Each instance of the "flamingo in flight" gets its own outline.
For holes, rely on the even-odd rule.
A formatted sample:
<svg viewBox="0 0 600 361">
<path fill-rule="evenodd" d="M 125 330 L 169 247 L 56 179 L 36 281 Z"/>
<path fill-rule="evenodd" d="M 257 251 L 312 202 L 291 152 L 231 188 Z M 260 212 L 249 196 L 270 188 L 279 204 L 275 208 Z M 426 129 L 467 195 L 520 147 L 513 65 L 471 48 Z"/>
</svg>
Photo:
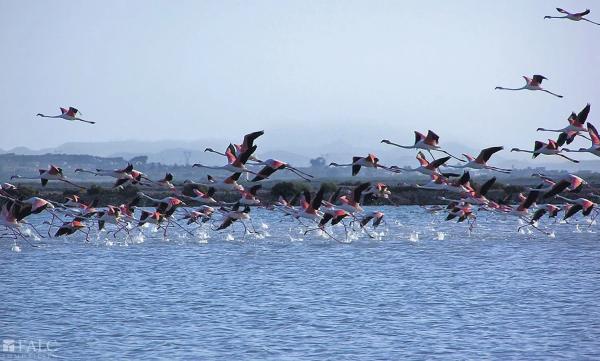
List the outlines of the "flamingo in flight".
<svg viewBox="0 0 600 361">
<path fill-rule="evenodd" d="M 91 124 L 95 124 L 95 122 L 93 121 L 84 120 L 84 119 L 78 117 L 78 115 L 81 115 L 81 112 L 77 109 L 73 107 L 70 107 L 67 109 L 61 107 L 60 109 L 61 111 L 61 115 L 52 116 L 48 116 L 38 112 L 37 116 L 49 118 L 60 118 L 65 119 L 71 121 L 75 121 L 75 120 Z"/>
<path fill-rule="evenodd" d="M 429 175 L 436 174 L 443 175 L 443 173 L 439 171 L 439 167 L 443 166 L 451 157 L 448 156 L 446 157 L 435 159 L 433 161 L 429 162 L 422 151 L 419 151 L 416 156 L 416 158 L 419 162 L 420 166 L 416 168 L 400 168 L 396 166 L 389 167 L 392 169 L 396 169 L 400 171 L 418 172 L 425 175 Z"/>
<path fill-rule="evenodd" d="M 365 157 L 354 156 L 351 163 L 347 164 L 340 164 L 333 162 L 329 164 L 329 166 L 338 167 L 343 167 L 352 166 L 352 176 L 356 176 L 360 171 L 361 167 L 376 168 L 380 168 L 396 172 L 397 171 L 393 170 L 386 166 L 379 164 L 379 159 L 373 154 L 369 154 Z"/>
<path fill-rule="evenodd" d="M 511 149 L 511 152 L 524 152 L 532 154 L 532 158 L 536 158 L 539 154 L 550 155 L 556 155 L 564 158 L 570 161 L 575 163 L 579 163 L 579 161 L 566 156 L 560 153 L 562 151 L 559 146 L 557 142 L 549 138 L 547 143 L 540 141 L 535 141 L 534 150 L 532 151 L 515 148 Z"/>
<path fill-rule="evenodd" d="M 40 179 L 42 186 L 46 186 L 49 180 L 55 180 L 64 182 L 72 185 L 77 187 L 81 189 L 87 189 L 84 187 L 76 184 L 67 179 L 66 176 L 64 176 L 62 168 L 52 165 L 50 165 L 48 169 L 39 169 L 39 175 L 37 176 L 28 177 L 17 175 L 13 175 L 10 179 Z"/>
<path fill-rule="evenodd" d="M 244 228 L 246 233 L 248 233 L 248 230 L 244 220 L 250 220 L 250 206 L 245 206 L 243 210 L 239 210 L 240 205 L 236 203 L 230 210 L 224 208 L 218 209 L 224 216 L 223 220 L 220 226 L 215 229 L 217 231 L 225 229 L 232 225 L 234 222 L 238 221 L 242 224 Z"/>
<path fill-rule="evenodd" d="M 556 10 L 560 13 L 565 14 L 565 16 L 544 16 L 544 19 L 566 19 L 574 21 L 579 21 L 583 20 L 591 23 L 596 25 L 600 25 L 600 23 L 597 23 L 588 19 L 584 18 L 584 16 L 589 14 L 591 10 L 587 9 L 583 12 L 575 13 L 571 13 L 561 8 L 556 8 Z"/>
<path fill-rule="evenodd" d="M 599 157 L 600 157 L 600 137 L 595 127 L 591 123 L 587 123 L 587 129 L 592 143 L 589 148 L 581 148 L 578 150 L 572 150 L 567 148 L 563 148 L 563 152 L 587 152 Z"/>
<path fill-rule="evenodd" d="M 262 129 L 261 131 L 258 131 L 246 134 L 243 139 L 242 144 L 229 144 L 228 150 L 230 149 L 237 158 L 239 156 L 243 153 L 254 146 L 254 141 L 265 133 Z M 203 151 L 210 152 L 224 156 L 227 154 L 216 151 L 211 148 L 207 148 Z M 251 155 L 249 159 L 252 160 L 257 160 Z"/>
<path fill-rule="evenodd" d="M 568 202 L 573 205 L 565 212 L 565 214 L 562 220 L 566 220 L 574 215 L 580 211 L 582 211 L 583 216 L 588 216 L 596 205 L 597 204 L 585 198 L 570 199 L 559 195 L 557 197 L 564 200 Z"/>
<path fill-rule="evenodd" d="M 199 167 L 211 169 L 216 169 L 225 170 L 234 173 L 243 173 L 243 172 L 255 174 L 256 176 L 256 173 L 246 168 L 245 164 L 254 151 L 256 150 L 257 146 L 253 145 L 238 156 L 236 156 L 232 150 L 228 148 L 225 154 L 227 156 L 228 162 L 225 166 L 209 166 L 196 163 L 191 167 Z"/>
<path fill-rule="evenodd" d="M 230 176 L 226 178 L 222 179 L 218 179 L 210 175 L 207 176 L 208 183 L 199 183 L 189 180 L 184 181 L 184 185 L 201 186 L 213 187 L 220 190 L 243 191 L 244 187 L 237 182 L 241 174 L 242 173 L 235 173 Z"/>
<path fill-rule="evenodd" d="M 390 141 L 386 139 L 381 140 L 381 143 L 387 144 L 406 149 L 418 149 L 427 150 L 431 156 L 431 157 L 435 159 L 431 151 L 433 150 L 441 152 L 457 160 L 464 162 L 465 161 L 456 157 L 444 150 L 439 146 L 439 136 L 429 129 L 426 136 L 418 131 L 414 131 L 415 135 L 415 141 L 413 145 L 409 146 L 400 145 Z"/>
<path fill-rule="evenodd" d="M 542 81 L 547 78 L 541 75 L 533 75 L 532 79 L 524 75 L 523 77 L 526 83 L 523 87 L 517 88 L 509 88 L 497 86 L 495 89 L 498 90 L 510 90 L 517 91 L 521 90 L 542 91 L 548 93 L 557 97 L 562 98 L 563 96 L 552 92 L 545 89 L 541 87 Z"/>
<path fill-rule="evenodd" d="M 591 139 L 579 133 L 584 132 L 588 132 L 584 125 L 586 121 L 590 111 L 591 106 L 589 103 L 577 114 L 572 112 L 568 119 L 569 125 L 561 129 L 554 129 L 538 128 L 537 131 L 553 132 L 564 133 L 566 138 L 566 143 L 569 144 L 573 141 L 576 136 L 579 135 L 589 140 Z"/>
<path fill-rule="evenodd" d="M 289 164 L 279 160 L 273 159 L 268 159 L 263 161 L 259 160 L 257 163 L 252 163 L 252 165 L 262 165 L 264 166 L 251 181 L 252 182 L 260 181 L 266 179 L 276 171 L 279 170 L 288 170 L 305 180 L 310 181 L 310 178 L 313 178 L 313 176 L 302 171 L 294 167 Z"/>
<path fill-rule="evenodd" d="M 487 163 L 493 154 L 505 148 L 501 146 L 496 146 L 483 149 L 476 158 L 468 154 L 463 154 L 468 161 L 468 162 L 462 165 L 454 166 L 447 166 L 453 168 L 466 168 L 486 170 L 490 170 L 508 174 L 512 171 L 509 169 L 500 168 L 488 165 Z"/>
</svg>

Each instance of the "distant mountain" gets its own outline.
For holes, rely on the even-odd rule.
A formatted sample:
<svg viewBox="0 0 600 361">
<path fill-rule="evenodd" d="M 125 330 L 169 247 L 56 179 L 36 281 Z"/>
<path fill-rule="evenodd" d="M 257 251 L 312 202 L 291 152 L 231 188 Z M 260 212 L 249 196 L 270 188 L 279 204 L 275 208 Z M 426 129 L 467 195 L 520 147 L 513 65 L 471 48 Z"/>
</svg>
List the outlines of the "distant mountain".
<svg viewBox="0 0 600 361">
<path fill-rule="evenodd" d="M 207 146 L 222 152 L 229 143 L 227 140 L 209 138 L 190 141 L 166 140 L 160 141 L 133 140 L 104 142 L 68 142 L 57 147 L 34 150 L 24 147 L 17 147 L 6 151 L 0 150 L 0 153 L 12 153 L 25 155 L 60 154 L 85 154 L 104 157 L 120 157 L 127 159 L 142 155 L 148 156 L 148 162 L 157 162 L 169 165 L 183 165 L 197 163 L 203 163 L 209 165 L 221 165 L 225 163 L 222 156 L 204 151 Z M 333 139 L 323 144 L 317 144 L 302 140 L 296 140 L 288 138 L 274 137 L 280 141 L 271 142 L 270 138 L 259 138 L 259 147 L 256 154 L 260 159 L 279 159 L 299 167 L 308 166 L 311 159 L 321 156 L 328 162 L 349 163 L 353 156 L 365 156 L 370 153 L 376 154 L 384 165 L 410 166 L 414 167 L 418 166 L 415 156 L 417 151 L 404 149 L 380 143 L 373 139 L 358 139 L 352 142 L 345 139 Z M 583 170 L 600 171 L 600 160 L 583 160 L 578 164 L 556 157 L 539 156 L 534 162 L 528 157 L 518 156 L 505 150 L 493 156 L 491 164 L 506 168 L 534 168 L 541 167 L 571 171 Z M 449 142 L 442 144 L 443 148 L 459 158 L 465 153 L 475 156 L 481 151 L 458 143 Z M 447 164 L 458 164 L 457 160 L 451 159 Z M 443 157 L 443 153 L 433 152 L 436 157 Z M 411 144 L 412 139 L 406 139 L 403 144 Z M 429 159 L 429 152 L 424 152 Z"/>
</svg>

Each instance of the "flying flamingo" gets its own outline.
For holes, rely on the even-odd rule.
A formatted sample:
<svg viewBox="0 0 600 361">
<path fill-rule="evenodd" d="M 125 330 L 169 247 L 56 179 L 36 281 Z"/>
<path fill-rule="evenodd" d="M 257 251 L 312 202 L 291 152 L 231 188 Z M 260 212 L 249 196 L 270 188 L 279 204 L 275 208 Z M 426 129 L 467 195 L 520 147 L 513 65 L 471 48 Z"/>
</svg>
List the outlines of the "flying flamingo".
<svg viewBox="0 0 600 361">
<path fill-rule="evenodd" d="M 55 180 L 64 182 L 72 185 L 82 189 L 87 189 L 84 187 L 76 184 L 67 179 L 66 176 L 64 176 L 62 168 L 52 165 L 50 165 L 48 169 L 39 169 L 39 176 L 30 177 L 26 177 L 18 175 L 13 175 L 10 179 L 40 179 L 42 186 L 46 186 L 49 180 Z"/>
<path fill-rule="evenodd" d="M 259 131 L 253 132 L 245 135 L 243 139 L 242 144 L 230 144 L 227 150 L 231 150 L 236 157 L 240 156 L 243 153 L 254 146 L 254 142 L 256 139 L 264 134 L 264 131 Z M 203 151 L 210 152 L 224 156 L 227 154 L 216 151 L 211 148 L 207 148 Z M 258 160 L 251 155 L 249 158 L 251 160 Z"/>
<path fill-rule="evenodd" d="M 343 167 L 352 166 L 352 176 L 356 176 L 360 171 L 361 167 L 376 168 L 380 168 L 396 172 L 385 166 L 378 163 L 379 159 L 373 154 L 369 154 L 365 157 L 353 156 L 352 163 L 346 164 L 339 164 L 332 161 L 329 166 L 337 167 Z"/>
<path fill-rule="evenodd" d="M 568 157 L 560 153 L 562 151 L 556 141 L 549 139 L 547 143 L 540 141 L 535 141 L 534 147 L 533 151 L 518 149 L 520 148 L 515 148 L 511 149 L 511 152 L 524 152 L 532 154 L 532 158 L 536 158 L 539 154 L 550 155 L 556 155 L 564 158 L 575 163 L 579 163 L 579 161 Z"/>
<path fill-rule="evenodd" d="M 566 134 L 566 143 L 569 144 L 572 142 L 577 135 L 581 136 L 589 140 L 591 139 L 579 133 L 583 132 L 587 132 L 588 131 L 584 126 L 585 123 L 589 114 L 591 105 L 589 103 L 576 115 L 573 111 L 568 119 L 569 125 L 561 129 L 554 129 L 538 128 L 537 131 L 553 132 L 557 132 L 562 134 Z"/>
<path fill-rule="evenodd" d="M 415 141 L 413 145 L 409 146 L 400 145 L 392 142 L 390 140 L 384 139 L 380 142 L 387 144 L 406 149 L 420 149 L 427 150 L 431 156 L 431 157 L 435 159 L 431 151 L 433 150 L 441 152 L 457 160 L 464 162 L 465 161 L 456 157 L 444 150 L 439 146 L 439 136 L 429 129 L 426 136 L 418 131 L 414 131 L 415 135 Z"/>
<path fill-rule="evenodd" d="M 399 168 L 395 166 L 389 168 L 394 169 L 398 168 L 398 169 L 403 171 L 418 172 L 427 175 L 437 174 L 442 175 L 442 174 L 438 168 L 442 166 L 451 158 L 450 156 L 436 159 L 430 162 L 428 161 L 422 151 L 418 151 L 416 158 L 419 161 L 420 165 L 418 168 Z"/>
<path fill-rule="evenodd" d="M 600 157 L 600 137 L 595 127 L 591 123 L 587 123 L 587 129 L 592 143 L 589 148 L 581 148 L 578 150 L 571 150 L 566 148 L 562 148 L 564 152 L 587 152 L 599 157 Z"/>
<path fill-rule="evenodd" d="M 193 223 L 198 223 L 199 219 L 202 223 L 206 223 L 209 219 L 210 220 L 214 212 L 214 208 L 204 205 L 195 210 L 191 211 L 180 220 L 187 220 L 187 224 L 189 225 Z"/>
<path fill-rule="evenodd" d="M 341 203 L 338 207 L 346 211 L 352 215 L 363 212 L 364 210 L 360 204 L 363 193 L 365 191 L 372 185 L 368 182 L 359 185 L 354 188 L 352 192 L 351 196 L 343 196 L 338 198 Z"/>
<path fill-rule="evenodd" d="M 169 217 L 173 214 L 177 207 L 181 206 L 185 206 L 186 204 L 178 198 L 169 196 L 164 198 L 160 199 L 153 198 L 147 195 L 142 192 L 137 192 L 138 196 L 146 199 L 150 201 L 156 205 L 156 210 L 167 217 Z"/>
<path fill-rule="evenodd" d="M 107 176 L 119 179 L 122 178 L 128 178 L 129 174 L 133 169 L 133 165 L 128 163 L 127 167 L 120 169 L 107 170 L 103 169 L 97 169 L 94 171 L 87 170 L 80 168 L 75 169 L 75 172 L 80 172 L 92 174 L 96 176 Z"/>
<path fill-rule="evenodd" d="M 541 87 L 542 81 L 547 78 L 541 75 L 533 75 L 532 79 L 524 75 L 523 77 L 526 83 L 523 87 L 519 88 L 507 88 L 498 86 L 494 89 L 499 90 L 510 90 L 517 91 L 522 90 L 541 91 L 546 92 L 557 97 L 561 98 L 564 96 L 556 94 L 545 89 Z"/>
<path fill-rule="evenodd" d="M 255 172 L 251 171 L 246 168 L 245 164 L 248 160 L 251 154 L 256 150 L 257 146 L 255 145 L 245 151 L 237 157 L 231 149 L 228 149 L 225 154 L 226 154 L 229 163 L 224 166 L 208 166 L 197 163 L 191 167 L 199 167 L 211 169 L 217 169 L 229 171 L 233 173 L 240 173 L 244 172 L 249 173 L 256 174 Z"/>
<path fill-rule="evenodd" d="M 585 198 L 571 199 L 558 195 L 557 197 L 562 199 L 572 204 L 572 205 L 565 213 L 563 220 L 566 220 L 576 214 L 577 212 L 582 211 L 583 216 L 588 216 L 596 205 L 595 203 Z"/>
<path fill-rule="evenodd" d="M 574 21 L 578 21 L 583 20 L 592 23 L 596 25 L 600 25 L 600 23 L 597 23 L 588 19 L 584 18 L 584 16 L 589 14 L 591 10 L 587 9 L 583 12 L 575 13 L 571 13 L 561 8 L 556 8 L 557 11 L 563 14 L 567 14 L 564 16 L 545 16 L 544 19 L 566 19 Z"/>
<path fill-rule="evenodd" d="M 184 185 L 200 186 L 204 186 L 213 187 L 220 190 L 228 190 L 237 191 L 244 190 L 244 187 L 237 182 L 241 174 L 242 173 L 235 173 L 230 176 L 226 178 L 222 179 L 218 179 L 210 175 L 207 176 L 208 183 L 197 183 L 193 181 L 189 180 L 184 181 Z"/>
<path fill-rule="evenodd" d="M 273 159 L 268 159 L 264 161 L 258 160 L 257 159 L 258 163 L 252 163 L 252 165 L 265 165 L 250 182 L 254 182 L 266 179 L 276 171 L 281 170 L 287 169 L 301 178 L 310 182 L 309 178 L 313 178 L 313 176 L 302 171 L 282 161 Z"/>
<path fill-rule="evenodd" d="M 89 236 L 89 232 L 87 233 L 82 230 L 86 228 L 83 218 L 78 217 L 69 222 L 64 222 L 62 226 L 58 229 L 54 236 L 55 237 L 59 237 L 65 235 L 71 235 L 77 231 L 81 231 L 86 234 L 86 242 Z"/>
<path fill-rule="evenodd" d="M 238 221 L 244 226 L 245 233 L 249 232 L 245 223 L 244 224 L 244 220 L 250 220 L 250 206 L 245 206 L 243 210 L 239 210 L 240 205 L 236 203 L 230 210 L 224 208 L 218 209 L 224 216 L 223 220 L 220 226 L 215 229 L 217 231 L 225 229 L 232 225 L 234 222 Z M 253 233 L 257 233 L 255 229 Z M 254 229 L 251 222 L 250 223 Z"/>
<path fill-rule="evenodd" d="M 211 187 L 209 187 L 207 191 L 208 192 L 203 192 L 196 188 L 193 189 L 194 195 L 192 196 L 186 196 L 182 194 L 181 196 L 198 202 L 204 204 L 216 204 L 217 202 L 213 197 L 213 196 L 215 192 L 215 188 Z"/>
<path fill-rule="evenodd" d="M 37 116 L 49 118 L 60 118 L 65 119 L 70 121 L 74 121 L 75 120 L 85 122 L 91 124 L 95 124 L 95 122 L 94 121 L 90 121 L 79 118 L 78 115 L 81 115 L 81 112 L 77 109 L 73 107 L 69 107 L 69 109 L 66 109 L 61 107 L 60 109 L 62 114 L 60 115 L 52 116 L 48 116 L 38 112 Z"/>
<path fill-rule="evenodd" d="M 468 154 L 462 154 L 467 158 L 468 162 L 462 165 L 454 166 L 447 166 L 453 168 L 464 168 L 479 169 L 490 170 L 499 172 L 504 173 L 509 173 L 512 171 L 509 169 L 505 169 L 487 165 L 487 162 L 493 154 L 499 151 L 505 149 L 501 146 L 496 146 L 483 149 L 476 158 Z"/>
</svg>

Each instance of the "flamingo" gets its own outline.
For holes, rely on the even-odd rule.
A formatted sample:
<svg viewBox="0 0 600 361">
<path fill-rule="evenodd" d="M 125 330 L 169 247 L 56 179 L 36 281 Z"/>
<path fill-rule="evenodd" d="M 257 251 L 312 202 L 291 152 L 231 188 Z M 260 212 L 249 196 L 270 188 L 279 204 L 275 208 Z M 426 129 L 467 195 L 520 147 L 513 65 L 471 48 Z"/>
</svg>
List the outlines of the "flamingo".
<svg viewBox="0 0 600 361">
<path fill-rule="evenodd" d="M 40 179 L 42 186 L 46 186 L 49 180 L 55 180 L 64 182 L 72 185 L 77 187 L 81 189 L 87 189 L 84 187 L 76 184 L 67 179 L 66 176 L 64 176 L 62 168 L 52 165 L 50 165 L 48 169 L 39 169 L 39 175 L 32 177 L 26 177 L 18 175 L 13 175 L 10 179 Z"/>
<path fill-rule="evenodd" d="M 471 204 L 463 202 L 462 204 L 457 204 L 450 208 L 449 212 L 446 218 L 446 222 L 447 221 L 454 219 L 458 217 L 457 222 L 458 223 L 462 222 L 469 218 L 474 218 L 475 216 L 472 209 Z"/>
<path fill-rule="evenodd" d="M 193 189 L 194 194 L 193 196 L 189 196 L 181 195 L 182 196 L 193 200 L 203 204 L 215 204 L 219 203 L 213 198 L 213 196 L 215 192 L 215 188 L 211 187 L 209 187 L 207 191 L 208 192 L 203 192 L 196 188 Z"/>
<path fill-rule="evenodd" d="M 256 206 L 260 204 L 262 202 L 257 198 L 257 194 L 258 190 L 262 187 L 259 183 L 259 185 L 255 185 L 248 190 L 240 191 L 241 195 L 241 197 L 238 201 L 239 204 L 245 206 Z"/>
<path fill-rule="evenodd" d="M 149 196 L 142 192 L 138 192 L 137 195 L 142 198 L 144 198 L 152 202 L 156 205 L 156 210 L 167 217 L 169 217 L 173 214 L 177 207 L 186 205 L 186 203 L 175 197 L 170 197 L 170 196 L 159 199 L 153 198 Z"/>
<path fill-rule="evenodd" d="M 571 13 L 561 8 L 556 8 L 556 9 L 559 13 L 566 14 L 565 16 L 544 16 L 544 19 L 566 19 L 574 21 L 578 21 L 583 20 L 591 23 L 596 25 L 600 25 L 600 23 L 597 23 L 588 19 L 584 18 L 584 16 L 589 14 L 591 10 L 587 9 L 583 12 L 575 13 Z"/>
<path fill-rule="evenodd" d="M 294 216 L 296 219 L 303 218 L 315 221 L 320 221 L 323 216 L 323 212 L 318 211 L 322 204 L 324 191 L 324 187 L 321 187 L 312 200 L 309 192 L 305 191 L 303 196 L 300 202 L 302 209 L 295 212 Z"/>
<path fill-rule="evenodd" d="M 225 229 L 232 225 L 234 222 L 239 221 L 244 227 L 246 234 L 248 231 L 246 224 L 245 226 L 244 220 L 250 220 L 250 206 L 245 206 L 243 210 L 240 211 L 239 208 L 240 205 L 236 203 L 231 210 L 226 209 L 221 207 L 220 211 L 224 214 L 223 220 L 220 226 L 215 229 L 217 231 Z"/>
<path fill-rule="evenodd" d="M 490 170 L 499 172 L 504 173 L 509 173 L 512 171 L 509 169 L 505 169 L 487 165 L 487 163 L 492 155 L 497 152 L 505 148 L 501 146 L 496 146 L 483 149 L 476 158 L 468 154 L 463 154 L 468 161 L 465 164 L 456 166 L 447 166 L 453 168 L 466 168 L 477 169 Z"/>
<path fill-rule="evenodd" d="M 79 118 L 78 115 L 81 115 L 81 112 L 77 109 L 73 107 L 70 107 L 67 109 L 61 107 L 60 109 L 61 111 L 61 115 L 52 116 L 48 116 L 38 112 L 37 116 L 49 118 L 60 118 L 65 119 L 71 121 L 75 121 L 75 120 L 91 124 L 95 124 L 95 122 L 94 121 L 90 121 Z"/>
<path fill-rule="evenodd" d="M 174 178 L 172 173 L 168 172 L 167 171 L 164 178 L 159 180 L 155 182 L 154 183 L 161 187 L 171 190 L 172 190 L 176 189 L 172 182 Z"/>
<path fill-rule="evenodd" d="M 465 171 L 459 179 L 455 181 L 451 181 L 447 178 L 441 175 L 436 174 L 432 174 L 431 176 L 430 182 L 424 185 L 415 185 L 416 189 L 417 188 L 432 190 L 443 190 L 458 193 L 465 193 L 470 191 L 468 184 L 470 179 L 470 175 L 468 171 Z"/>
<path fill-rule="evenodd" d="M 373 228 L 377 228 L 380 225 L 384 218 L 384 213 L 380 211 L 373 211 L 363 216 L 359 223 L 361 228 L 365 227 L 370 221 L 374 221 L 372 223 Z"/>
<path fill-rule="evenodd" d="M 557 212 L 561 209 L 553 205 L 547 205 L 546 207 L 542 207 L 536 210 L 529 220 L 524 219 L 527 223 L 517 228 L 518 233 L 522 228 L 530 226 L 539 231 L 548 235 L 550 235 L 550 233 L 544 231 L 538 228 L 538 223 L 541 218 L 547 213 L 549 214 L 549 218 L 553 218 L 557 216 Z"/>
<path fill-rule="evenodd" d="M 564 96 L 556 94 L 545 89 L 541 87 L 542 81 L 547 78 L 541 75 L 533 75 L 532 79 L 524 75 L 523 77 L 526 83 L 523 87 L 519 88 L 507 88 L 498 86 L 494 89 L 499 90 L 510 90 L 517 91 L 521 90 L 542 91 L 548 93 L 557 97 L 561 98 Z"/>
<path fill-rule="evenodd" d="M 339 197 L 339 201 L 342 203 L 338 207 L 346 211 L 352 215 L 355 215 L 356 213 L 360 213 L 364 211 L 360 204 L 361 198 L 364 192 L 372 185 L 368 182 L 359 185 L 354 188 L 352 192 L 350 197 L 346 196 Z"/>
<path fill-rule="evenodd" d="M 588 131 L 584 126 L 590 111 L 591 105 L 589 103 L 576 115 L 573 111 L 568 119 L 569 125 L 561 129 L 555 129 L 537 128 L 537 131 L 554 132 L 562 133 L 561 134 L 566 134 L 566 143 L 569 144 L 574 140 L 574 138 L 579 135 L 589 140 L 591 139 L 579 133 L 584 132 Z M 565 136 L 563 135 L 563 139 Z"/>
<path fill-rule="evenodd" d="M 242 144 L 230 144 L 227 149 L 231 151 L 237 157 L 248 150 L 254 146 L 254 141 L 265 133 L 262 129 L 261 131 L 258 131 L 246 134 L 243 139 Z M 211 148 L 207 148 L 203 151 L 210 152 L 224 156 L 227 156 L 226 153 L 222 153 L 215 150 Z M 251 160 L 258 160 L 251 155 L 249 158 Z"/>
<path fill-rule="evenodd" d="M 574 215 L 580 211 L 582 211 L 583 216 L 588 216 L 596 205 L 597 204 L 585 198 L 570 199 L 559 195 L 557 197 L 566 201 L 572 204 L 572 205 L 565 213 L 563 220 L 566 220 Z"/>
<path fill-rule="evenodd" d="M 541 190 L 543 194 L 544 199 L 553 197 L 557 195 L 566 190 L 573 192 L 579 192 L 587 182 L 581 178 L 573 174 L 569 174 L 561 179 L 555 182 L 544 176 L 540 174 L 539 176 L 547 183 L 551 185 L 550 189 L 546 188 Z"/>
<path fill-rule="evenodd" d="M 210 220 L 214 212 L 214 208 L 204 205 L 193 211 L 192 211 L 179 220 L 187 220 L 187 224 L 189 225 L 193 223 L 197 223 L 199 219 L 202 223 L 206 223 L 209 219 Z"/>
<path fill-rule="evenodd" d="M 252 153 L 256 150 L 257 146 L 254 145 L 236 157 L 234 153 L 231 149 L 228 149 L 225 154 L 226 154 L 229 163 L 224 166 L 208 166 L 197 163 L 191 167 L 199 167 L 211 169 L 219 169 L 229 171 L 233 173 L 243 173 L 241 172 L 251 173 L 256 175 L 256 173 L 247 169 L 245 165 L 249 158 Z"/>
<path fill-rule="evenodd" d="M 433 161 L 429 162 L 422 151 L 419 151 L 416 156 L 416 159 L 419 161 L 420 165 L 418 168 L 402 168 L 401 171 L 418 172 L 427 175 L 437 174 L 440 175 L 444 175 L 439 171 L 439 167 L 443 166 L 451 157 L 449 156 L 441 158 L 435 159 Z M 392 166 L 390 168 L 394 169 L 399 167 Z"/>
<path fill-rule="evenodd" d="M 575 163 L 579 163 L 579 161 L 568 157 L 560 153 L 562 151 L 556 141 L 549 139 L 547 143 L 540 141 L 535 141 L 534 147 L 533 151 L 518 149 L 520 148 L 515 148 L 511 149 L 511 152 L 524 152 L 532 154 L 532 158 L 536 158 L 539 154 L 550 155 L 556 155 L 564 158 L 570 161 Z"/>
<path fill-rule="evenodd" d="M 441 152 L 457 160 L 464 162 L 465 161 L 456 157 L 444 150 L 439 146 L 439 136 L 431 130 L 428 130 L 427 136 L 417 131 L 414 131 L 415 135 L 415 143 L 411 146 L 406 146 L 397 144 L 386 139 L 381 140 L 381 143 L 387 144 L 406 149 L 420 149 L 427 150 L 431 156 L 431 157 L 435 159 L 431 151 L 433 150 Z"/>
<path fill-rule="evenodd" d="M 255 182 L 266 179 L 276 171 L 281 170 L 287 169 L 301 178 L 310 182 L 309 178 L 313 178 L 313 176 L 302 171 L 282 161 L 273 159 L 268 159 L 264 161 L 258 160 L 258 163 L 254 163 L 251 165 L 265 165 L 250 182 Z"/>
<path fill-rule="evenodd" d="M 83 218 L 78 217 L 69 222 L 64 222 L 62 226 L 59 227 L 54 236 L 55 237 L 59 237 L 65 235 L 71 235 L 78 231 L 82 231 L 86 227 L 83 222 Z M 89 233 L 86 233 L 86 242 L 88 239 Z"/>
<path fill-rule="evenodd" d="M 364 197 L 368 197 L 388 199 L 391 194 L 391 192 L 389 188 L 389 186 L 384 183 L 379 182 L 372 185 L 362 192 L 362 196 Z"/>
<path fill-rule="evenodd" d="M 592 143 L 589 148 L 581 148 L 578 150 L 572 150 L 567 148 L 563 148 L 563 152 L 587 152 L 599 157 L 600 157 L 600 137 L 595 127 L 591 123 L 587 123 L 587 129 Z"/>
<path fill-rule="evenodd" d="M 183 181 L 185 185 L 214 187 L 215 189 L 224 190 L 239 191 L 244 190 L 243 186 L 237 183 L 241 174 L 242 173 L 236 173 L 226 178 L 222 179 L 218 179 L 210 175 L 207 176 L 208 183 L 197 183 L 190 180 Z"/>
<path fill-rule="evenodd" d="M 539 195 L 538 191 L 532 190 L 534 191 L 530 191 L 526 197 L 522 197 L 520 194 L 521 202 L 515 209 L 515 207 L 507 208 L 508 214 L 516 216 L 522 219 L 529 214 L 529 209 L 534 205 L 537 200 Z"/>
<path fill-rule="evenodd" d="M 158 229 L 166 219 L 165 215 L 157 211 L 151 212 L 143 210 L 140 215 L 140 218 L 138 222 L 137 226 L 140 227 L 147 223 L 153 224 L 157 226 Z M 165 229 L 165 234 L 166 232 L 166 227 Z"/>
<path fill-rule="evenodd" d="M 373 154 L 369 154 L 365 157 L 353 156 L 352 163 L 346 164 L 340 164 L 333 162 L 328 166 L 339 167 L 343 167 L 352 166 L 352 176 L 356 176 L 360 171 L 361 167 L 376 168 L 380 168 L 388 170 L 391 169 L 387 167 L 378 163 L 379 159 Z"/>
</svg>

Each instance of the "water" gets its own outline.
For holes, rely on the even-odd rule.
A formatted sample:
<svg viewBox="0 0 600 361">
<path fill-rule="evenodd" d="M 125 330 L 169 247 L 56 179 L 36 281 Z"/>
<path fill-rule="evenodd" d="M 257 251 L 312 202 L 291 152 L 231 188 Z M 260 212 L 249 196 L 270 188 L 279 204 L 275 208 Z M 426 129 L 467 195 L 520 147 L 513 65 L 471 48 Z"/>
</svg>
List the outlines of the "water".
<svg viewBox="0 0 600 361">
<path fill-rule="evenodd" d="M 130 240 L 102 236 L 86 244 L 81 235 L 63 239 L 40 240 L 46 244 L 37 249 L 21 242 L 19 252 L 12 251 L 13 242 L 3 241 L 0 245 L 0 335 L 4 339 L 50 342 L 51 352 L 26 350 L 19 354 L 25 359 L 48 355 L 66 359 L 127 359 L 302 360 L 451 359 L 583 359 L 600 357 L 600 250 L 596 226 L 553 225 L 554 238 L 535 231 L 518 233 L 516 219 L 481 214 L 476 227 L 470 233 L 466 224 L 443 222 L 443 215 L 432 216 L 415 207 L 385 208 L 387 222 L 374 240 L 364 235 L 354 235 L 349 243 L 338 243 L 312 232 L 306 235 L 290 222 L 263 211 L 253 211 L 254 226 L 268 234 L 263 237 L 243 236 L 240 228 L 218 232 L 203 230 L 194 239 L 173 228 L 165 241 L 161 232 L 144 231 Z M 334 233 L 344 239 L 341 229 Z"/>
</svg>

